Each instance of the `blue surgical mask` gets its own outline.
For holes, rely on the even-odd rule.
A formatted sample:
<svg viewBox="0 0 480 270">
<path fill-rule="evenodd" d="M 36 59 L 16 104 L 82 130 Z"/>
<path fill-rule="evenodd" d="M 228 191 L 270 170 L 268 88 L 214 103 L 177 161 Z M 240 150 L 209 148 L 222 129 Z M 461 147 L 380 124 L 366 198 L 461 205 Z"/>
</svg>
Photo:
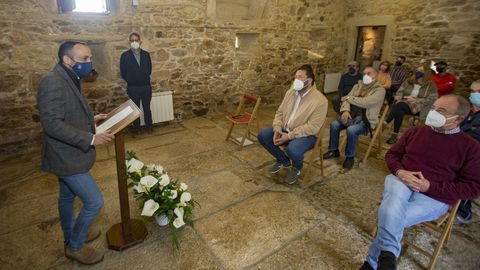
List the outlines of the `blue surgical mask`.
<svg viewBox="0 0 480 270">
<path fill-rule="evenodd" d="M 74 66 L 72 68 L 75 73 L 81 78 L 85 78 L 86 77 L 91 73 L 93 64 L 91 63 L 93 62 L 85 62 L 81 63 L 79 62 L 75 62 Z"/>
<path fill-rule="evenodd" d="M 480 106 L 480 92 L 473 92 L 472 94 L 471 92 L 469 99 L 472 104 L 476 106 Z"/>
<path fill-rule="evenodd" d="M 416 71 L 415 76 L 417 79 L 420 78 L 424 77 L 424 73 L 420 71 Z"/>
</svg>

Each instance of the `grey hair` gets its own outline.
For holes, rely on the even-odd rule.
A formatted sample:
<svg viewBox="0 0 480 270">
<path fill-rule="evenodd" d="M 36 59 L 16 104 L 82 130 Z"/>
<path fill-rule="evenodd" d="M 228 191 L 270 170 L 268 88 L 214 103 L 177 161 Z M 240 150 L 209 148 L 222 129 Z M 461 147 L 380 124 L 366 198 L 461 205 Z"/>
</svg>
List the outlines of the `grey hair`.
<svg viewBox="0 0 480 270">
<path fill-rule="evenodd" d="M 455 114 L 464 117 L 462 118 L 466 118 L 470 112 L 470 104 L 464 97 L 457 95 L 451 95 L 455 97 L 456 97 L 458 105 L 457 109 L 455 113 Z"/>
<path fill-rule="evenodd" d="M 371 66 L 368 66 L 363 69 L 364 70 L 365 70 L 369 68 L 372 69 L 373 73 L 375 74 L 375 78 L 378 74 L 378 70 L 375 68 Z"/>
<path fill-rule="evenodd" d="M 478 85 L 476 84 L 480 85 L 480 79 L 475 80 L 477 81 L 472 82 L 471 87 L 474 85 Z"/>
</svg>

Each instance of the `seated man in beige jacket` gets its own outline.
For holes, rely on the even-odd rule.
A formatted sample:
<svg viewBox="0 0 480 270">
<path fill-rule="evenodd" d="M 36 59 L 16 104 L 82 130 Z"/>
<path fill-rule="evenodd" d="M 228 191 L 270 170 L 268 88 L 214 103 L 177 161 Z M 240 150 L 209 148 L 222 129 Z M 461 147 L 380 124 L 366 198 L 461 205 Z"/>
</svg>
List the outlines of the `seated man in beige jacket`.
<svg viewBox="0 0 480 270">
<path fill-rule="evenodd" d="M 354 158 L 356 145 L 358 136 L 372 131 L 378 123 L 378 116 L 382 106 L 385 96 L 385 90 L 377 81 L 378 71 L 371 67 L 366 67 L 363 72 L 363 79 L 354 86 L 347 96 L 341 98 L 342 103 L 340 111 L 341 115 L 338 116 L 336 120 L 331 123 L 330 128 L 330 138 L 328 152 L 324 154 L 324 159 L 336 158 L 340 156 L 339 149 L 339 136 L 341 130 L 346 129 L 347 137 L 347 144 L 345 148 L 345 152 L 346 158 L 342 167 L 348 170 L 352 168 L 354 164 Z"/>
<path fill-rule="evenodd" d="M 290 185 L 296 182 L 303 166 L 304 153 L 313 147 L 317 139 L 316 135 L 324 123 L 327 114 L 328 102 L 325 96 L 317 90 L 314 84 L 315 79 L 313 71 L 310 65 L 304 65 L 296 71 L 293 87 L 287 91 L 281 104 L 276 112 L 272 127 L 262 129 L 258 135 L 259 142 L 276 158 L 276 162 L 271 169 L 271 173 L 276 173 L 282 169 L 292 166 L 286 180 Z M 279 148 L 279 146 L 288 143 L 286 153 Z"/>
</svg>

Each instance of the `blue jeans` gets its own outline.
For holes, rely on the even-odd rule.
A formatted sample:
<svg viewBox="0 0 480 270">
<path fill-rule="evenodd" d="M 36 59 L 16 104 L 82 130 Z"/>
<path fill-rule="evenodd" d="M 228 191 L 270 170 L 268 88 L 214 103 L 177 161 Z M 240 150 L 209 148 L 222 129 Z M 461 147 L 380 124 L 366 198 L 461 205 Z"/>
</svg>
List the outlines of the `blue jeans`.
<svg viewBox="0 0 480 270">
<path fill-rule="evenodd" d="M 61 225 L 64 235 L 64 240 L 66 244 L 68 244 L 71 250 L 76 251 L 80 250 L 83 246 L 88 232 L 91 225 L 103 206 L 103 197 L 97 185 L 89 172 L 68 176 L 63 176 L 59 177 L 59 183 L 60 187 L 59 192 L 58 206 Z M 83 203 L 83 207 L 75 220 L 74 213 L 74 200 L 77 195 Z"/>
<path fill-rule="evenodd" d="M 286 153 L 279 148 L 279 146 L 274 145 L 273 140 L 274 131 L 272 127 L 262 129 L 257 136 L 258 140 L 262 145 L 270 154 L 276 158 L 276 161 L 282 164 L 286 164 L 292 161 L 295 168 L 299 170 L 303 168 L 304 153 L 310 149 L 314 147 L 317 138 L 314 135 L 298 138 L 288 141 L 288 145 L 286 151 Z"/>
<path fill-rule="evenodd" d="M 377 269 L 378 258 L 381 251 L 387 251 L 392 252 L 398 259 L 401 249 L 401 240 L 403 236 L 404 229 L 423 222 L 435 220 L 447 212 L 449 205 L 431 198 L 421 193 L 414 192 L 397 177 L 393 175 L 388 175 L 385 180 L 383 198 L 378 211 L 378 231 L 376 237 L 370 246 L 368 252 L 367 261 L 373 269 Z"/>
<path fill-rule="evenodd" d="M 330 124 L 330 134 L 328 151 L 337 151 L 339 147 L 339 143 L 340 131 L 346 128 L 347 136 L 347 144 L 345 148 L 345 157 L 354 157 L 355 153 L 356 144 L 359 136 L 363 134 L 367 131 L 367 127 L 363 122 L 361 123 L 351 125 L 347 127 L 341 123 L 337 119 Z"/>
</svg>

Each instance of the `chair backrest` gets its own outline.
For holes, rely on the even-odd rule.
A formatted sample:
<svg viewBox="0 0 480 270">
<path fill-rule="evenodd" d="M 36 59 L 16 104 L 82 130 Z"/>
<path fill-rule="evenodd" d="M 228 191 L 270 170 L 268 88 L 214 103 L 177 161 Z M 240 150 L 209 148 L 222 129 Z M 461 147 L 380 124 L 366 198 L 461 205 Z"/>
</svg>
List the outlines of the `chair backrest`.
<svg viewBox="0 0 480 270">
<path fill-rule="evenodd" d="M 247 93 L 243 93 L 241 96 L 240 102 L 238 106 L 236 111 L 236 115 L 242 114 L 241 113 L 246 102 L 255 104 L 254 105 L 254 107 L 251 113 L 249 114 L 255 115 L 261 100 L 261 98 L 257 96 Z"/>
<path fill-rule="evenodd" d="M 256 103 L 259 97 L 257 96 L 252 95 L 248 93 L 244 93 L 243 96 L 244 99 L 254 103 Z"/>
</svg>

